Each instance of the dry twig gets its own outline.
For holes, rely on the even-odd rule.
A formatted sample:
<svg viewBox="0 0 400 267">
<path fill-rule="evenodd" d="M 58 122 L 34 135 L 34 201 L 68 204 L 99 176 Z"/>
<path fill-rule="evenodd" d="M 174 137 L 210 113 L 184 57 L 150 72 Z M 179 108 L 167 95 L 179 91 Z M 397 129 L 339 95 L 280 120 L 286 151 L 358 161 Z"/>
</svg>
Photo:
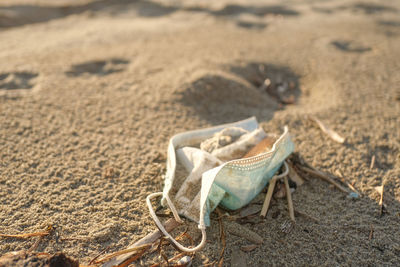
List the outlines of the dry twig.
<svg viewBox="0 0 400 267">
<path fill-rule="evenodd" d="M 341 191 L 345 193 L 349 193 L 349 191 L 345 188 L 336 182 L 331 178 L 327 175 L 323 173 L 320 171 L 311 169 L 307 167 L 302 166 L 298 166 L 302 171 L 306 172 L 324 180 L 332 184 Z"/>
<path fill-rule="evenodd" d="M 310 119 L 317 123 L 321 130 L 326 134 L 333 140 L 339 143 L 343 143 L 345 142 L 345 138 L 342 137 L 337 133 L 328 127 L 320 121 L 320 120 L 313 116 L 309 116 Z"/>
<path fill-rule="evenodd" d="M 374 232 L 374 229 L 372 224 L 370 227 L 369 240 L 372 240 Z"/>
<path fill-rule="evenodd" d="M 375 155 L 373 155 L 371 159 L 370 168 L 371 169 L 373 169 L 375 164 L 375 158 L 376 160 Z"/>
<path fill-rule="evenodd" d="M 277 179 L 276 178 L 272 178 L 269 183 L 268 189 L 264 203 L 261 211 L 260 216 L 265 217 L 268 211 L 270 203 Z"/>
<path fill-rule="evenodd" d="M 124 255 L 120 255 L 103 264 L 102 267 L 106 267 L 119 266 L 124 263 L 129 262 L 128 264 L 137 259 L 136 256 L 138 255 L 134 252 L 130 253 L 128 253 Z M 132 248 L 139 247 L 139 246 L 152 244 L 159 239 L 162 235 L 161 231 L 157 230 L 156 230 L 143 238 L 136 242 L 131 246 L 127 249 Z M 171 218 L 171 219 L 167 220 L 165 224 L 165 229 L 169 232 L 176 228 L 176 227 L 180 225 L 175 219 Z"/>
<path fill-rule="evenodd" d="M 284 179 L 285 189 L 286 187 L 286 193 L 288 204 L 289 214 L 292 221 L 295 222 L 294 209 L 291 194 L 289 185 L 287 176 L 286 176 L 282 179 Z"/>
<path fill-rule="evenodd" d="M 0 237 L 11 238 L 15 238 L 24 239 L 32 237 L 37 237 L 35 236 L 43 237 L 48 235 L 52 232 L 53 228 L 52 225 L 48 225 L 45 231 L 36 232 L 32 233 L 18 234 L 0 234 Z"/>
</svg>

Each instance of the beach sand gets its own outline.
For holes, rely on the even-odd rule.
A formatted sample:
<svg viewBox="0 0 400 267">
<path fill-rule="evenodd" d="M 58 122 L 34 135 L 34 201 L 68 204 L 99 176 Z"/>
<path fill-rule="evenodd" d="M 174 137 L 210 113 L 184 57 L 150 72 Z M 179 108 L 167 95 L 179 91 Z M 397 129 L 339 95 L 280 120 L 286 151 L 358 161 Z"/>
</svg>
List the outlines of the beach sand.
<svg viewBox="0 0 400 267">
<path fill-rule="evenodd" d="M 254 115 L 267 131 L 279 134 L 287 124 L 299 154 L 315 167 L 325 172 L 340 175 L 361 193 L 361 198 L 351 199 L 324 181 L 311 177 L 293 193 L 294 209 L 308 216 L 297 216 L 296 226 L 287 234 L 281 228 L 289 218 L 285 198 L 274 201 L 266 218 L 245 226 L 264 237 L 264 243 L 252 251 L 239 254 L 239 247 L 249 244 L 245 239 L 226 233 L 225 266 L 235 266 L 238 256 L 249 266 L 288 265 L 326 266 L 341 265 L 397 265 L 400 261 L 400 4 L 396 1 L 243 1 L 207 1 L 43 0 L 2 0 L 0 8 L 0 233 L 14 234 L 40 231 L 52 223 L 57 233 L 45 238 L 38 246 L 37 251 L 52 253 L 60 250 L 84 264 L 108 246 L 108 252 L 120 250 L 156 229 L 144 201 L 148 194 L 162 190 L 168 139 L 179 132 L 240 120 Z M 296 104 L 283 105 L 270 95 L 258 89 L 265 77 L 277 82 L 285 81 L 295 83 Z M 218 220 L 213 219 L 208 232 L 208 244 L 194 257 L 194 267 L 218 260 L 221 249 Z M 334 142 L 305 117 L 314 115 L 347 139 L 344 144 Z M 30 248 L 35 240 L 4 239 L 0 240 L 0 254 Z M 385 182 L 384 202 L 388 213 L 379 216 L 379 195 L 374 188 Z M 155 254 L 142 261 L 142 266 L 161 261 Z M 186 221 L 194 238 L 199 236 L 194 222 Z M 375 159 L 374 167 L 369 169 L 373 155 Z"/>
</svg>

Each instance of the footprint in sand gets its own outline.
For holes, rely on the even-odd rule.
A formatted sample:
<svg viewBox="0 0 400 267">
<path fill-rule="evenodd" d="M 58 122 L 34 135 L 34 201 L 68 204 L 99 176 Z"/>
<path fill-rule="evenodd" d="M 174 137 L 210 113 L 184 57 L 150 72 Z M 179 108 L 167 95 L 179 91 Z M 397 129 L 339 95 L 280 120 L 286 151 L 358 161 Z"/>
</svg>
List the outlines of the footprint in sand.
<svg viewBox="0 0 400 267">
<path fill-rule="evenodd" d="M 91 61 L 79 64 L 73 65 L 70 70 L 66 72 L 66 76 L 75 77 L 81 76 L 87 74 L 92 75 L 103 76 L 118 72 L 121 72 L 125 70 L 130 61 L 125 59 L 117 58 L 112 58 L 107 60 L 103 60 Z"/>
<path fill-rule="evenodd" d="M 256 62 L 251 62 L 238 65 L 227 65 L 223 66 L 221 71 L 200 72 L 194 75 L 190 82 L 186 84 L 176 92 L 177 96 L 177 101 L 193 110 L 195 115 L 214 123 L 245 118 L 255 115 L 267 118 L 271 118 L 274 111 L 288 104 L 295 104 L 301 94 L 299 84 L 299 77 L 292 71 L 288 67 Z"/>
<path fill-rule="evenodd" d="M 40 75 L 37 73 L 25 71 L 26 72 L 23 71 L 19 72 L 12 72 L 0 73 L 0 93 L 5 93 L 13 91 L 14 92 L 18 92 L 29 91 L 35 87 L 36 85 L 36 78 Z"/>
</svg>

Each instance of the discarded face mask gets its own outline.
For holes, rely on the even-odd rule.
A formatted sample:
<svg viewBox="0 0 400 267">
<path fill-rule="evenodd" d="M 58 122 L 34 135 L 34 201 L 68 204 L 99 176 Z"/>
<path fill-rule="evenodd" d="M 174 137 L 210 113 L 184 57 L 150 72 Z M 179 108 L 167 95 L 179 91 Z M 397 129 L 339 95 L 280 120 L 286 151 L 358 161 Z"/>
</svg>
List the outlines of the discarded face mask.
<svg viewBox="0 0 400 267">
<path fill-rule="evenodd" d="M 283 164 L 284 160 L 295 150 L 286 126 L 282 135 L 278 136 L 266 133 L 259 126 L 254 116 L 245 120 L 234 123 L 221 125 L 209 128 L 186 132 L 173 136 L 170 140 L 168 149 L 167 170 L 163 192 L 153 193 L 147 197 L 147 204 L 151 215 L 164 235 L 182 251 L 191 252 L 197 251 L 205 245 L 206 237 L 205 227 L 210 225 L 210 213 L 219 205 L 230 210 L 236 210 L 246 205 L 258 195 Z M 168 204 L 176 220 L 181 223 L 179 214 L 197 222 L 199 228 L 202 232 L 202 242 L 194 248 L 187 248 L 178 243 L 164 228 L 152 208 L 151 199 L 157 196 L 162 196 L 161 204 L 164 206 Z M 265 141 L 268 137 L 274 140 L 272 147 L 267 151 L 263 151 L 255 155 L 249 150 L 259 143 Z"/>
</svg>

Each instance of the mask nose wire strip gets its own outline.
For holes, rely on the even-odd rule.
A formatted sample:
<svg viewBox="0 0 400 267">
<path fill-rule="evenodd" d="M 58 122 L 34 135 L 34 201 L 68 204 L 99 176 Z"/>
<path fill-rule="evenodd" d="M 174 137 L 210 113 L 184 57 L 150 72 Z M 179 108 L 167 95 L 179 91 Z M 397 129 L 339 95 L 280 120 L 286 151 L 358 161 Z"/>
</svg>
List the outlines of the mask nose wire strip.
<svg viewBox="0 0 400 267">
<path fill-rule="evenodd" d="M 147 196 L 146 201 L 151 216 L 155 222 L 157 226 L 164 235 L 166 237 L 179 249 L 184 252 L 189 252 L 187 253 L 195 252 L 203 248 L 206 243 L 206 233 L 205 228 L 200 228 L 202 235 L 202 239 L 199 245 L 193 248 L 188 248 L 183 246 L 179 243 L 167 232 L 155 213 L 151 203 L 151 199 L 158 196 L 162 196 L 164 192 L 157 192 L 151 194 Z M 179 216 L 174 205 L 173 204 L 168 195 L 164 195 L 167 200 L 168 205 L 172 212 L 174 216 L 175 220 L 181 223 L 183 222 Z"/>
</svg>

